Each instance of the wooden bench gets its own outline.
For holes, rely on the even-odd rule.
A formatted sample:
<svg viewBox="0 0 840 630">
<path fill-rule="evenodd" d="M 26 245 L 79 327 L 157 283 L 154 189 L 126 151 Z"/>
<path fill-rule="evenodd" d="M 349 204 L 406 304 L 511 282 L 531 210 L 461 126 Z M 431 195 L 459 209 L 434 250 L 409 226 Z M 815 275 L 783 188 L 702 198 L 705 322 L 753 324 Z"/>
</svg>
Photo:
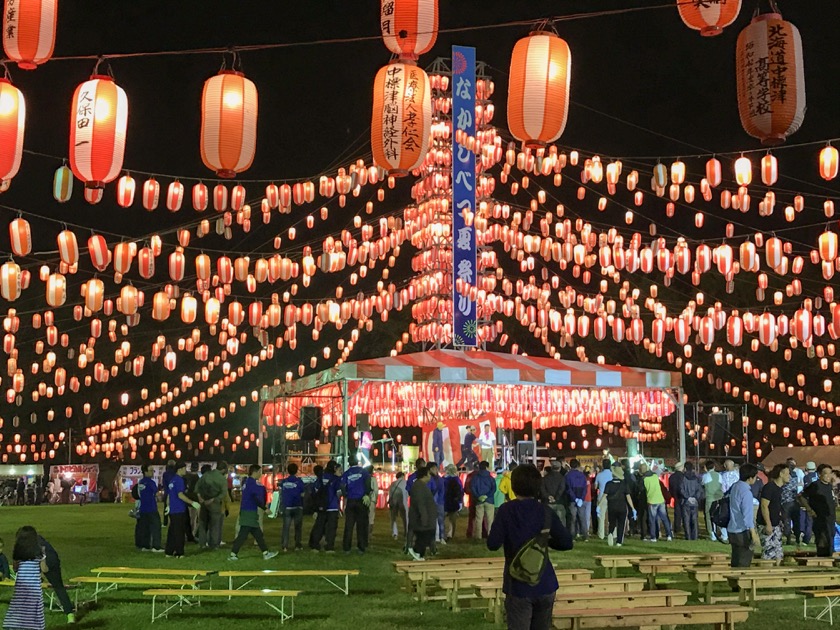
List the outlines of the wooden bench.
<svg viewBox="0 0 840 630">
<path fill-rule="evenodd" d="M 799 566 L 811 567 L 832 568 L 835 566 L 836 559 L 832 557 L 794 557 L 794 561 Z"/>
<path fill-rule="evenodd" d="M 151 589 L 144 591 L 144 595 L 152 596 L 152 622 L 167 616 L 171 610 L 185 606 L 200 605 L 200 598 L 238 598 L 249 597 L 262 599 L 266 605 L 280 615 L 281 624 L 294 617 L 294 598 L 299 595 L 302 591 L 265 589 L 259 590 L 222 590 L 208 589 L 192 592 L 175 589 Z M 159 596 L 166 599 L 163 611 L 158 613 L 156 609 L 156 601 Z M 286 598 L 289 598 L 290 610 L 286 612 Z M 169 602 L 169 598 L 176 598 L 174 603 Z M 279 607 L 273 602 L 279 599 Z"/>
<path fill-rule="evenodd" d="M 724 601 L 737 601 L 739 597 L 730 595 L 719 597 L 714 597 L 714 588 L 716 584 L 727 584 L 727 576 L 753 573 L 757 572 L 786 574 L 815 571 L 815 569 L 793 566 L 775 566 L 767 568 L 757 568 L 751 567 L 743 568 L 697 567 L 687 568 L 686 573 L 690 579 L 698 584 L 698 591 L 702 600 L 708 604 Z"/>
<path fill-rule="evenodd" d="M 187 569 L 132 567 L 98 567 L 89 570 L 98 577 L 104 574 L 115 574 L 127 576 L 140 575 L 146 576 L 151 575 L 172 578 L 178 577 L 196 579 L 203 578 L 207 578 L 217 573 L 217 570 L 194 569 Z"/>
<path fill-rule="evenodd" d="M 287 577 L 291 578 L 310 577 L 320 577 L 346 595 L 349 595 L 349 576 L 359 576 L 359 570 L 267 570 L 245 571 L 219 571 L 219 577 L 228 578 L 228 590 L 239 590 L 251 583 L 255 578 L 270 577 Z M 238 586 L 234 587 L 234 578 L 249 578 Z M 330 578 L 344 578 L 343 586 Z"/>
<path fill-rule="evenodd" d="M 657 576 L 662 575 L 685 574 L 686 569 L 700 566 L 701 567 L 719 568 L 724 569 L 728 567 L 728 561 L 724 560 L 708 560 L 700 558 L 678 560 L 674 560 L 667 558 L 657 560 L 647 559 L 631 561 L 631 565 L 640 573 L 647 577 L 649 589 L 656 589 L 656 582 Z"/>
<path fill-rule="evenodd" d="M 739 598 L 741 602 L 749 602 L 751 606 L 758 598 L 757 590 L 762 589 L 802 589 L 840 587 L 840 572 L 816 571 L 799 571 L 786 573 L 762 571 L 752 571 L 748 573 L 727 575 L 725 576 L 731 587 L 739 589 Z M 792 594 L 762 596 L 762 599 L 783 599 L 796 594 Z"/>
<path fill-rule="evenodd" d="M 409 579 L 417 583 L 417 598 L 421 601 L 441 599 L 447 601 L 456 608 L 458 596 L 461 581 L 491 578 L 502 579 L 503 568 L 493 569 L 472 567 L 461 569 L 435 569 L 431 571 L 422 571 L 415 575 L 409 574 Z M 565 586 L 567 583 L 588 580 L 592 577 L 592 571 L 585 569 L 556 569 L 557 581 Z M 441 596 L 429 596 L 428 589 L 433 583 L 439 585 L 446 593 Z"/>
<path fill-rule="evenodd" d="M 84 576 L 71 578 L 70 582 L 77 585 L 94 584 L 93 601 L 98 601 L 98 596 L 103 593 L 118 589 L 119 586 L 167 587 L 178 587 L 182 589 L 195 590 L 206 580 L 193 579 L 146 577 L 126 577 L 104 576 L 91 577 Z M 79 592 L 83 589 L 79 588 L 76 591 L 76 606 L 78 607 Z M 101 588 L 99 584 L 106 585 Z"/>
<path fill-rule="evenodd" d="M 615 609 L 683 606 L 687 603 L 690 593 L 682 590 L 655 590 L 651 591 L 608 593 L 570 593 L 564 590 L 562 594 L 558 593 L 555 597 L 554 609 L 556 614 L 562 615 L 564 609 Z"/>
<path fill-rule="evenodd" d="M 702 559 L 708 562 L 719 561 L 725 561 L 728 556 L 723 553 L 713 552 L 715 553 L 685 554 L 632 554 L 598 555 L 594 557 L 597 564 L 605 570 L 605 577 L 610 578 L 616 578 L 619 568 L 632 568 L 631 561 L 650 560 L 672 560 L 676 561 L 685 560 Z"/>
<path fill-rule="evenodd" d="M 582 595 L 598 593 L 632 593 L 636 594 L 643 592 L 646 582 L 644 578 L 628 578 L 614 579 L 609 578 L 565 583 L 561 586 L 563 595 Z M 503 582 L 501 578 L 473 583 L 473 590 L 477 597 L 488 602 L 488 610 L 489 616 L 496 624 L 501 623 L 503 615 L 504 598 L 503 591 Z"/>
<path fill-rule="evenodd" d="M 716 630 L 733 630 L 736 623 L 746 621 L 751 610 L 745 606 L 731 605 L 727 606 L 680 606 L 674 607 L 606 609 L 585 610 L 573 609 L 563 610 L 559 615 L 555 612 L 553 619 L 553 628 L 560 630 L 582 630 L 590 628 L 609 628 L 613 627 L 634 628 L 641 630 L 659 630 L 666 626 L 701 625 L 713 624 Z"/>
<path fill-rule="evenodd" d="M 504 556 L 499 557 L 477 558 L 453 559 L 431 561 L 427 561 L 423 563 L 418 563 L 414 561 L 399 561 L 393 563 L 395 570 L 403 576 L 403 588 L 411 592 L 413 588 L 413 584 L 409 576 L 410 571 L 413 575 L 420 564 L 429 570 L 433 569 L 460 568 L 469 568 L 484 567 L 488 568 L 504 566 Z"/>
<path fill-rule="evenodd" d="M 814 616 L 809 618 L 816 620 L 824 620 L 827 615 L 831 626 L 833 623 L 833 608 L 840 603 L 840 590 L 832 589 L 827 589 L 823 590 L 801 590 L 796 592 L 804 596 L 803 605 L 803 617 L 808 620 L 808 603 L 809 599 L 825 599 L 824 606 L 821 611 Z"/>
</svg>

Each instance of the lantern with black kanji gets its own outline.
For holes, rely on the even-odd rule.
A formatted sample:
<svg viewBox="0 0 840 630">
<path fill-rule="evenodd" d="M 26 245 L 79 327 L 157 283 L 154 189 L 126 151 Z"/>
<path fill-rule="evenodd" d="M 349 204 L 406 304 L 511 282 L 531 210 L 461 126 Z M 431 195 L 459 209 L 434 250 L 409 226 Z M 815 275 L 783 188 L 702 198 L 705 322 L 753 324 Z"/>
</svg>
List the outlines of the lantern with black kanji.
<svg viewBox="0 0 840 630">
<path fill-rule="evenodd" d="M 803 58 L 801 37 L 797 28 L 777 13 L 757 15 L 739 35 L 736 50 L 736 68 L 738 107 L 742 125 L 748 134 L 758 139 L 765 145 L 776 145 L 784 143 L 787 137 L 798 130 L 804 119 L 806 104 Z"/>
<path fill-rule="evenodd" d="M 383 41 L 388 49 L 402 60 L 416 60 L 419 55 L 429 51 L 435 45 L 438 29 L 438 0 L 381 0 L 380 24 Z"/>
<path fill-rule="evenodd" d="M 380 69 L 376 76 L 374 86 L 374 99 L 371 130 L 371 142 L 374 161 L 377 166 L 387 169 L 390 175 L 404 176 L 421 165 L 428 150 L 428 141 L 431 128 L 431 100 L 429 79 L 426 73 L 417 66 L 395 62 Z"/>
<path fill-rule="evenodd" d="M 238 71 L 224 69 L 206 81 L 202 96 L 201 119 L 201 156 L 205 165 L 216 173 L 219 177 L 232 178 L 251 167 L 255 154 L 258 107 L 258 96 L 255 84 Z"/>
<path fill-rule="evenodd" d="M 32 70 L 50 59 L 53 53 L 55 40 L 58 6 L 58 0 L 5 0 L 3 15 L 3 48 L 7 57 L 18 64 L 21 69 Z"/>
<path fill-rule="evenodd" d="M 119 175 L 123 163 L 128 113 L 128 104 L 125 92 L 108 75 L 93 75 L 91 79 L 79 85 L 75 92 L 71 107 L 70 138 L 69 146 L 70 156 L 70 166 L 75 176 L 85 183 L 86 188 L 101 188 Z"/>
<path fill-rule="evenodd" d="M 553 32 L 537 31 L 518 41 L 515 46 L 511 58 L 507 116 L 510 133 L 527 147 L 538 148 L 561 137 L 567 122 L 570 92 L 571 54 L 567 43 Z"/>
</svg>

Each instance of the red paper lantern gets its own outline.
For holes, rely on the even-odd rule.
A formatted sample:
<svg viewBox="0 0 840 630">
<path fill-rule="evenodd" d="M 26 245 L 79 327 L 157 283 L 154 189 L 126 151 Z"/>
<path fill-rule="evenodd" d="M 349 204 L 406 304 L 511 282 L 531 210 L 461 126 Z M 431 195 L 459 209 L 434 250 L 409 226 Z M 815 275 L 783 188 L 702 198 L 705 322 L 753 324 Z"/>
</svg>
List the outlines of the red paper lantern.
<svg viewBox="0 0 840 630">
<path fill-rule="evenodd" d="M 126 174 L 121 177 L 118 181 L 117 188 L 117 201 L 118 205 L 125 208 L 129 207 L 133 204 L 136 188 L 135 180 L 130 175 Z"/>
<path fill-rule="evenodd" d="M 88 251 L 92 264 L 97 270 L 101 272 L 106 270 L 111 261 L 111 253 L 104 237 L 100 235 L 92 235 L 88 240 Z"/>
<path fill-rule="evenodd" d="M 387 48 L 402 60 L 416 60 L 420 54 L 427 52 L 434 46 L 438 31 L 438 0 L 381 0 L 380 26 L 383 40 Z"/>
<path fill-rule="evenodd" d="M 143 187 L 142 204 L 145 209 L 149 211 L 154 211 L 157 207 L 159 202 L 160 188 L 160 184 L 153 178 L 151 178 L 145 182 Z"/>
<path fill-rule="evenodd" d="M 49 306 L 53 308 L 57 308 L 65 304 L 66 298 L 66 278 L 61 274 L 55 273 L 49 275 L 46 284 L 46 301 Z"/>
<path fill-rule="evenodd" d="M 155 272 L 155 257 L 152 249 L 148 247 L 143 247 L 138 254 L 138 266 L 140 275 L 145 279 L 149 279 L 153 277 Z"/>
<path fill-rule="evenodd" d="M 177 282 L 183 281 L 185 273 L 185 257 L 181 249 L 177 248 L 169 257 L 169 261 L 168 265 L 169 269 L 169 274 L 172 281 Z"/>
<path fill-rule="evenodd" d="M 682 0 L 678 0 L 677 4 L 680 17 L 689 28 L 699 31 L 702 36 L 716 36 L 722 33 L 723 29 L 733 23 L 737 18 L 741 8 L 741 0 L 728 0 L 704 2 L 698 2 Z"/>
<path fill-rule="evenodd" d="M 25 100 L 22 93 L 6 78 L 0 77 L 0 180 L 5 182 L 12 179 L 18 172 L 22 156 L 25 124 L 26 112 Z"/>
<path fill-rule="evenodd" d="M 167 191 L 166 204 L 167 210 L 171 212 L 176 212 L 180 210 L 183 201 L 184 187 L 178 180 L 176 180 L 169 184 Z"/>
<path fill-rule="evenodd" d="M 54 48 L 57 19 L 57 0 L 6 0 L 4 4 L 3 23 L 3 48 L 7 57 L 18 64 L 21 69 L 33 70 L 51 58 Z"/>
<path fill-rule="evenodd" d="M 822 178 L 829 181 L 835 178 L 838 173 L 838 150 L 834 147 L 829 145 L 821 150 L 819 158 L 819 171 Z"/>
<path fill-rule="evenodd" d="M 230 70 L 223 70 L 205 82 L 202 98 L 201 149 L 202 160 L 206 166 L 216 172 L 219 177 L 232 178 L 251 167 L 255 153 L 258 106 L 258 97 L 257 90 L 253 82 L 244 77 L 243 73 Z"/>
<path fill-rule="evenodd" d="M 125 92 L 108 76 L 95 74 L 91 79 L 79 85 L 75 92 L 71 106 L 70 140 L 69 145 L 71 169 L 77 178 L 84 182 L 87 188 L 100 188 L 117 177 L 122 167 L 124 154 L 128 113 L 128 104 Z"/>
<path fill-rule="evenodd" d="M 201 212 L 206 210 L 209 202 L 207 186 L 200 182 L 193 186 L 192 191 L 192 203 L 195 210 Z"/>
<path fill-rule="evenodd" d="M 18 217 L 10 222 L 9 229 L 11 249 L 14 255 L 23 257 L 29 255 L 31 251 L 31 232 L 29 222 L 25 219 Z"/>
<path fill-rule="evenodd" d="M 539 31 L 517 41 L 511 59 L 507 114 L 509 131 L 517 139 L 525 143 L 525 147 L 540 147 L 561 137 L 567 121 L 570 96 L 571 55 L 567 43 L 554 33 Z"/>
<path fill-rule="evenodd" d="M 12 301 L 16 300 L 21 295 L 21 271 L 19 266 L 12 261 L 8 261 L 0 267 L 0 294 L 5 300 Z"/>
<path fill-rule="evenodd" d="M 59 233 L 57 237 L 58 251 L 61 262 L 69 266 L 77 264 L 79 256 L 78 243 L 74 233 L 66 229 Z"/>
</svg>

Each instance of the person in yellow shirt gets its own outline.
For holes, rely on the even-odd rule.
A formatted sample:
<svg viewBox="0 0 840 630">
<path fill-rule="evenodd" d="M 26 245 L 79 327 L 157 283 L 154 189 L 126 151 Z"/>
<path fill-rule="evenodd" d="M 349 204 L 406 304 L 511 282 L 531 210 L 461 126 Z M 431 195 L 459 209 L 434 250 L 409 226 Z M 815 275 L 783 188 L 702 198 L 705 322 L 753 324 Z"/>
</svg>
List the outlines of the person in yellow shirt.
<svg viewBox="0 0 840 630">
<path fill-rule="evenodd" d="M 513 501 L 516 497 L 516 496 L 512 489 L 511 480 L 511 473 L 518 465 L 513 461 L 509 466 L 508 470 L 503 474 L 498 486 L 499 492 L 504 496 L 504 502 Z"/>
</svg>

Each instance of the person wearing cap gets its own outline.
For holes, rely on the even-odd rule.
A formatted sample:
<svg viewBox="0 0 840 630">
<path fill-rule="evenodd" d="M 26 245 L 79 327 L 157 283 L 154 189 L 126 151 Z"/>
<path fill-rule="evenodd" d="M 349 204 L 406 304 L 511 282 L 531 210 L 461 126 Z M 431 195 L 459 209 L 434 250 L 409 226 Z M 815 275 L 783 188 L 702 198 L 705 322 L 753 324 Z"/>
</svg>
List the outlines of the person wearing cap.
<svg viewBox="0 0 840 630">
<path fill-rule="evenodd" d="M 184 478 L 186 471 L 186 466 L 185 462 L 178 462 L 175 468 L 175 474 L 171 479 L 167 487 L 169 518 L 169 525 L 165 552 L 168 557 L 183 558 L 186 538 L 186 532 L 188 525 L 188 517 L 187 506 L 190 505 L 197 510 L 201 506 L 196 502 L 191 502 L 186 493 L 186 485 Z"/>
<path fill-rule="evenodd" d="M 683 529 L 682 498 L 681 488 L 684 477 L 684 462 L 677 462 L 674 467 L 674 472 L 668 477 L 668 491 L 673 499 L 674 507 L 673 534 L 676 535 Z"/>
<path fill-rule="evenodd" d="M 801 513 L 800 525 L 801 533 L 801 544 L 806 545 L 810 544 L 813 532 L 813 520 L 810 516 L 804 509 Z M 817 465 L 812 461 L 808 461 L 805 466 L 805 472 L 803 478 L 803 490 L 818 480 L 819 476 L 817 472 Z"/>
</svg>

